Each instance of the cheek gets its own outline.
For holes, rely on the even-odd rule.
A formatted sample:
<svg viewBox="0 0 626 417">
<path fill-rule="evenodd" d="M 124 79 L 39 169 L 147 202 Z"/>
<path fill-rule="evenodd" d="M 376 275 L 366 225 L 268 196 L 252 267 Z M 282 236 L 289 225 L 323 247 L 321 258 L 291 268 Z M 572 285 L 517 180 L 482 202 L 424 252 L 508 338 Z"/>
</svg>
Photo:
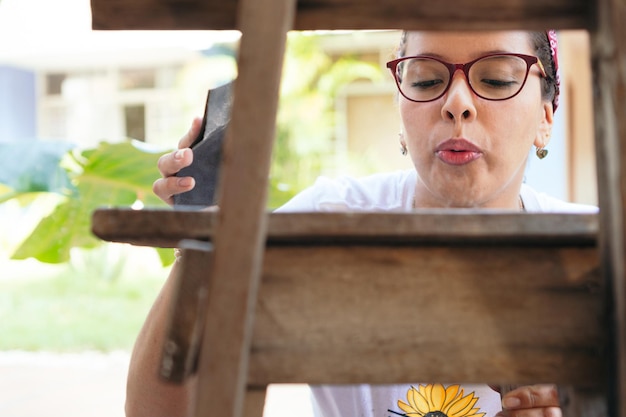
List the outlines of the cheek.
<svg viewBox="0 0 626 417">
<path fill-rule="evenodd" d="M 478 110 L 480 122 L 484 127 L 488 135 L 499 142 L 504 142 L 500 145 L 523 148 L 528 147 L 534 142 L 541 123 L 543 107 L 535 95 L 529 94 L 525 95 L 521 94 L 514 99 L 498 102 L 491 102 L 482 107 L 482 111 Z"/>
<path fill-rule="evenodd" d="M 425 131 L 424 126 L 434 126 L 434 123 L 439 113 L 435 111 L 432 107 L 426 103 L 415 103 L 402 98 L 399 103 L 399 112 L 405 133 L 412 137 L 420 133 Z"/>
<path fill-rule="evenodd" d="M 409 128 L 410 124 L 411 116 L 411 107 L 404 98 L 400 97 L 399 102 L 399 112 L 403 126 L 405 131 Z"/>
<path fill-rule="evenodd" d="M 512 139 L 522 147 L 528 147 L 532 145 L 536 138 L 540 125 L 538 113 L 534 112 L 534 108 L 529 107 L 528 111 L 522 112 L 518 112 L 516 117 L 511 122 L 509 126 L 511 130 L 510 133 Z"/>
</svg>

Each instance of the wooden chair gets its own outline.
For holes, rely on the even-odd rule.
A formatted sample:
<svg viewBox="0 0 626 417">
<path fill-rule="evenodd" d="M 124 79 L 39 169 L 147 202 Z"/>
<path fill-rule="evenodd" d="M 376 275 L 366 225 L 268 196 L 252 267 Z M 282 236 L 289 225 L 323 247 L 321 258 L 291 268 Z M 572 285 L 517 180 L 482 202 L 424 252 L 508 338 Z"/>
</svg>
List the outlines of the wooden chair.
<svg viewBox="0 0 626 417">
<path fill-rule="evenodd" d="M 516 384 L 550 382 L 569 386 L 574 394 L 565 406 L 569 415 L 601 415 L 607 406 L 609 416 L 626 417 L 626 356 L 624 263 L 626 176 L 626 41 L 623 29 L 626 8 L 619 0 L 533 0 L 504 2 L 500 0 L 450 0 L 446 2 L 420 2 L 405 0 L 300 0 L 91 0 L 94 29 L 241 29 L 242 35 L 232 120 L 224 153 L 219 213 L 156 210 L 101 209 L 94 214 L 93 229 L 103 239 L 158 246 L 179 246 L 182 239 L 210 240 L 213 245 L 184 243 L 186 276 L 181 297 L 195 298 L 199 292 L 207 297 L 200 328 L 192 310 L 186 309 L 177 315 L 187 333 L 178 335 L 183 354 L 175 357 L 174 376 L 183 377 L 193 366 L 195 349 L 202 346 L 199 356 L 199 394 L 195 416 L 242 416 L 261 416 L 265 386 L 275 382 L 338 383 L 384 383 L 426 381 L 454 381 Z M 286 32 L 291 29 L 385 29 L 589 29 L 591 36 L 600 215 L 451 214 L 436 211 L 419 214 L 266 214 L 265 209 L 266 189 Z M 402 329 L 387 326 L 401 314 L 408 320 Z"/>
</svg>

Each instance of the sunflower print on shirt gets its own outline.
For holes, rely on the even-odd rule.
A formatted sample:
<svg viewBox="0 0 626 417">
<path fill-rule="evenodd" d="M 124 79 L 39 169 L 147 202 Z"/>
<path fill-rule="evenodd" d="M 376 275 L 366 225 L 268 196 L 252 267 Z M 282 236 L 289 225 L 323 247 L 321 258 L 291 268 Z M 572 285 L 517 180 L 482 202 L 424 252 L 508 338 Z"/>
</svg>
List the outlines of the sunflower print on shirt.
<svg viewBox="0 0 626 417">
<path fill-rule="evenodd" d="M 441 384 L 430 384 L 426 385 L 421 385 L 417 388 L 412 386 L 407 392 L 407 403 L 399 399 L 397 405 L 404 413 L 388 410 L 394 414 L 407 417 L 483 417 L 485 413 L 474 407 L 479 398 L 475 396 L 473 391 L 464 396 L 464 391 L 460 385 L 450 385 L 446 388 Z"/>
</svg>

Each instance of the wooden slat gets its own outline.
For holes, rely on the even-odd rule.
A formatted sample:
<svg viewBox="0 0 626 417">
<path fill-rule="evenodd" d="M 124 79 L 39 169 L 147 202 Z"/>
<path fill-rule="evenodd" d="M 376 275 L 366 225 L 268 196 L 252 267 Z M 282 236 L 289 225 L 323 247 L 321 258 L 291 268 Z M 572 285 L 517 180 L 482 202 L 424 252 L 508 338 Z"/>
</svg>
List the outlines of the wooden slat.
<svg viewBox="0 0 626 417">
<path fill-rule="evenodd" d="M 596 215 L 454 214 L 439 212 L 426 214 L 322 213 L 276 213 L 269 215 L 268 239 L 253 339 L 249 383 L 257 387 L 273 382 L 339 383 L 450 380 L 469 382 L 520 383 L 552 382 L 598 389 L 602 386 L 606 344 L 598 255 L 595 245 Z M 144 210 L 144 219 L 154 215 L 160 224 L 172 224 L 161 216 L 175 216 L 183 213 Z M 114 217 L 137 214 L 126 210 L 104 210 L 94 217 L 94 225 L 113 213 Z M 402 232 L 392 245 L 383 237 Z M 190 213 L 207 219 L 216 213 Z"/>
<path fill-rule="evenodd" d="M 195 417 L 218 416 L 240 417 L 243 411 L 254 312 L 259 284 L 266 225 L 265 207 L 271 155 L 275 133 L 275 124 L 282 66 L 287 32 L 292 27 L 295 0 L 240 0 L 237 16 L 238 25 L 243 32 L 238 55 L 239 73 L 234 88 L 232 115 L 224 145 L 218 193 L 221 210 L 217 218 L 210 286 L 199 367 L 195 412 Z"/>
<path fill-rule="evenodd" d="M 487 214 L 483 212 L 434 210 L 411 213 L 272 213 L 267 215 L 267 239 L 270 244 L 297 242 L 332 242 L 337 243 L 360 242 L 379 243 L 384 242 L 401 244 L 466 241 L 473 244 L 482 241 L 514 242 L 541 245 L 548 244 L 591 245 L 595 244 L 598 216 L 594 214 L 559 214 L 549 213 L 525 214 L 498 212 Z M 92 220 L 92 229 L 95 235 L 105 240 L 149 246 L 174 247 L 183 239 L 209 240 L 214 235 L 218 212 L 208 212 L 155 209 L 136 210 L 122 208 L 95 210 Z"/>
<path fill-rule="evenodd" d="M 114 209 L 96 209 L 92 216 L 92 231 L 98 238 L 108 241 L 131 243 L 137 245 L 159 247 L 176 247 L 181 240 L 186 239 L 206 240 L 215 233 L 215 224 L 217 220 L 217 213 L 180 210 L 175 211 L 159 209 L 134 210 L 126 208 L 118 208 Z"/>
<path fill-rule="evenodd" d="M 604 384 L 605 339 L 598 257 L 594 248 L 525 248 L 498 245 L 488 250 L 481 248 L 437 247 L 427 248 L 363 246 L 329 247 L 269 247 L 266 252 L 263 277 L 256 313 L 249 381 L 253 386 L 273 382 L 346 383 L 379 383 L 441 381 L 512 383 L 518 384 L 548 382 L 600 389 Z"/>
<path fill-rule="evenodd" d="M 212 258 L 212 245 L 207 242 L 184 240 L 181 244 L 182 258 L 178 261 L 180 264 L 172 297 L 173 302 L 168 315 L 169 320 L 166 326 L 166 334 L 161 359 L 159 374 L 164 380 L 177 383 L 181 383 L 196 371 L 204 324 L 210 281 L 205 268 L 199 268 L 198 265 L 209 266 Z"/>
<path fill-rule="evenodd" d="M 542 30 L 546 28 L 586 28 L 593 25 L 592 15 L 588 6 L 594 2 L 583 0 L 528 0 L 524 1 L 474 0 L 440 1 L 388 0 L 384 1 L 370 0 L 305 0 L 298 3 L 298 13 L 296 17 L 296 29 L 372 29 L 391 28 L 433 30 L 471 29 L 476 30 L 517 29 L 521 28 Z"/>
<path fill-rule="evenodd" d="M 297 11 L 294 28 L 298 30 L 331 29 L 393 29 L 398 28 L 432 30 L 467 29 L 512 29 L 516 28 L 539 29 L 551 28 L 560 29 L 594 28 L 596 0 L 536 0 L 514 1 L 490 0 L 425 1 L 405 0 L 299 0 L 297 6 Z M 91 0 L 94 29 L 153 29 L 172 30 L 206 29 L 219 30 L 240 28 L 236 22 L 237 0 Z"/>
<path fill-rule="evenodd" d="M 267 387 L 248 387 L 246 393 L 244 404 L 244 409 L 243 416 L 248 417 L 263 417 L 263 413 L 265 404 L 266 397 Z"/>
<path fill-rule="evenodd" d="M 610 319 L 608 328 L 612 341 L 610 376 L 611 386 L 609 400 L 609 416 L 626 417 L 626 400 L 624 394 L 626 387 L 626 279 L 626 222 L 626 108 L 624 104 L 626 100 L 626 29 L 623 24 L 626 17 L 626 7 L 623 1 L 604 0 L 599 2 L 599 22 L 598 31 L 592 33 L 591 41 L 594 76 L 594 99 L 599 199 L 601 211 L 599 243 L 601 248 L 603 271 L 607 283 Z"/>
</svg>

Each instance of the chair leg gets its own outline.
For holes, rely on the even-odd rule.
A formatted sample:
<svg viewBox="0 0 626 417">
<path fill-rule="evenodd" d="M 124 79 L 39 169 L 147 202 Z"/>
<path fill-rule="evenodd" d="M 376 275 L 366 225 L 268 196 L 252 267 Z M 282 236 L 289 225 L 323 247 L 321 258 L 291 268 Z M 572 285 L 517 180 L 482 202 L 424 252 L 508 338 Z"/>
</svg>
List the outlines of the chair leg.
<svg viewBox="0 0 626 417">
<path fill-rule="evenodd" d="M 246 392 L 244 404 L 244 408 L 243 417 L 262 417 L 263 415 L 267 389 L 267 387 L 248 387 Z"/>
<path fill-rule="evenodd" d="M 605 393 L 594 391 L 585 391 L 587 390 L 559 386 L 559 394 L 561 407 L 564 417 L 608 417 L 608 405 Z"/>
</svg>

